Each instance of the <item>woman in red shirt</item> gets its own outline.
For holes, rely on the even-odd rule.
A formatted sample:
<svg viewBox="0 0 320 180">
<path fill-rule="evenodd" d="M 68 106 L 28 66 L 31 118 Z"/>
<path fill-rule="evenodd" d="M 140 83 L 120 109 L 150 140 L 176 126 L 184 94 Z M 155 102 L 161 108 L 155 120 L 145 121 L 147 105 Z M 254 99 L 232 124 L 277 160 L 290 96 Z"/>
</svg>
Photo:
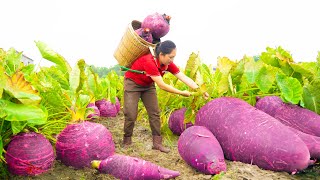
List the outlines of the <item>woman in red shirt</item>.
<svg viewBox="0 0 320 180">
<path fill-rule="evenodd" d="M 160 121 L 160 110 L 159 110 L 155 84 L 156 83 L 159 88 L 168 92 L 177 94 L 188 97 L 192 94 L 188 91 L 182 91 L 172 86 L 167 84 L 163 81 L 162 77 L 166 71 L 170 72 L 192 89 L 197 89 L 199 86 L 191 79 L 181 72 L 177 66 L 173 62 L 176 55 L 176 46 L 172 41 L 168 40 L 157 44 L 155 48 L 155 58 L 151 53 L 138 58 L 132 65 L 131 69 L 143 72 L 145 73 L 140 73 L 129 71 L 125 72 L 124 85 L 124 117 L 125 115 L 123 145 L 126 147 L 132 143 L 133 128 L 138 114 L 138 104 L 140 97 L 147 111 L 153 138 L 153 148 L 161 151 L 162 152 L 168 153 L 170 150 L 162 145 L 162 137 L 160 131 L 161 122 Z M 208 95 L 206 92 L 205 94 L 206 98 Z"/>
</svg>

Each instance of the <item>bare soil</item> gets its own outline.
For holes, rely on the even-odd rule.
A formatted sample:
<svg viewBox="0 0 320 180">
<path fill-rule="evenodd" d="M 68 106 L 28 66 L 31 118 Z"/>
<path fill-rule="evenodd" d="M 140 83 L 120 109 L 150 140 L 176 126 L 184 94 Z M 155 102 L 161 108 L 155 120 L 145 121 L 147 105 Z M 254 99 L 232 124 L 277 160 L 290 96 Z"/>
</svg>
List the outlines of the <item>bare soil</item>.
<svg viewBox="0 0 320 180">
<path fill-rule="evenodd" d="M 204 180 L 208 179 L 235 180 L 302 180 L 311 179 L 313 180 L 320 179 L 320 170 L 319 165 L 314 166 L 309 168 L 304 172 L 293 175 L 283 172 L 275 172 L 261 169 L 257 166 L 238 162 L 227 161 L 227 172 L 218 176 L 206 175 L 189 166 L 180 156 L 177 149 L 177 144 L 178 136 L 164 139 L 164 144 L 171 149 L 171 152 L 167 154 L 152 149 L 152 141 L 151 132 L 147 123 L 142 121 L 138 121 L 135 126 L 132 146 L 126 149 L 122 148 L 121 145 L 123 130 L 124 117 L 121 111 L 118 116 L 114 118 L 106 118 L 94 121 L 105 125 L 113 135 L 113 139 L 116 146 L 116 153 L 118 153 L 140 158 L 154 163 L 161 166 L 172 170 L 179 171 L 181 175 L 174 179 L 179 180 Z M 31 177 L 11 176 L 10 179 L 16 180 L 25 179 L 48 180 L 113 180 L 117 179 L 109 175 L 100 173 L 95 169 L 91 168 L 77 169 L 63 165 L 60 161 L 56 160 L 52 169 L 45 173 L 37 176 Z"/>
</svg>

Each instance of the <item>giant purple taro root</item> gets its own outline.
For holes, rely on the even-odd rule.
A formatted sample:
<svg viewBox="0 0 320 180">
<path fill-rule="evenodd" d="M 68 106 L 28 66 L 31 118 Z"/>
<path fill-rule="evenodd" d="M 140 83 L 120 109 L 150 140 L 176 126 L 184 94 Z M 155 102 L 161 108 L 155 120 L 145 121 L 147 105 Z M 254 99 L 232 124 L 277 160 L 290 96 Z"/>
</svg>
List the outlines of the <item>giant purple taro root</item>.
<svg viewBox="0 0 320 180">
<path fill-rule="evenodd" d="M 101 161 L 92 161 L 92 167 L 97 168 L 100 173 L 104 173 L 109 174 L 117 178 L 124 180 L 152 180 L 169 179 L 174 178 L 180 175 L 179 171 L 174 171 L 157 165 L 148 161 L 138 158 L 119 154 L 115 154 Z"/>
<path fill-rule="evenodd" d="M 208 174 L 218 174 L 222 171 L 226 171 L 226 164 L 224 159 L 224 155 L 221 147 L 219 143 L 210 130 L 203 126 L 192 126 L 184 131 L 180 136 L 178 142 L 178 150 L 180 155 L 188 164 L 196 169 L 201 172 Z"/>
<path fill-rule="evenodd" d="M 297 105 L 283 102 L 280 97 L 276 96 L 267 96 L 258 100 L 255 106 L 258 109 L 265 112 L 270 115 L 277 119 L 284 124 L 291 127 L 308 134 L 316 136 L 320 136 L 320 116 L 316 113 L 308 109 L 303 108 Z"/>
<path fill-rule="evenodd" d="M 95 103 L 98 108 L 100 112 L 100 116 L 103 117 L 116 117 L 118 112 L 117 109 L 116 105 L 111 103 L 112 102 L 105 99 L 101 99 L 103 100 L 99 100 L 95 102 Z"/>
<path fill-rule="evenodd" d="M 52 168 L 54 160 L 55 159 L 53 146 L 50 143 L 43 135 L 33 132 L 27 133 L 21 133 L 12 137 L 11 141 L 8 145 L 6 155 L 5 153 L 5 158 L 7 162 L 9 172 L 14 175 L 31 176 L 42 174 Z"/>
<path fill-rule="evenodd" d="M 315 159 L 320 159 L 320 137 L 311 135 L 300 131 L 296 129 L 289 126 L 288 126 L 290 130 L 291 130 L 300 137 L 303 142 L 305 143 L 309 150 L 310 154 L 311 157 Z"/>
<path fill-rule="evenodd" d="M 155 39 L 159 39 L 166 35 L 169 32 L 170 28 L 170 24 L 169 24 L 171 17 L 165 14 L 154 13 L 149 15 L 143 20 L 141 24 L 141 28 L 148 28 L 151 30 L 153 38 Z"/>
<path fill-rule="evenodd" d="M 185 119 L 185 113 L 187 109 L 186 108 L 182 108 L 177 110 L 176 110 L 172 112 L 169 118 L 169 123 L 168 121 L 169 127 L 169 129 L 174 133 L 172 134 L 180 135 L 185 129 L 190 127 L 193 126 L 192 122 L 185 123 L 184 121 Z"/>
<path fill-rule="evenodd" d="M 221 97 L 212 100 L 200 108 L 196 115 L 195 125 L 204 126 L 210 130 L 219 142 L 227 159 L 235 161 L 240 161 L 245 163 L 254 164 L 264 169 L 276 171 L 283 171 L 295 173 L 308 167 L 312 162 L 310 159 L 310 154 L 308 148 L 302 140 L 293 132 L 289 128 L 273 117 L 260 110 L 257 109 L 241 99 L 229 97 Z"/>
<path fill-rule="evenodd" d="M 276 112 L 279 107 L 283 105 L 283 101 L 277 96 L 267 96 L 265 97 L 257 97 L 257 102 L 255 106 L 257 109 L 261 110 L 270 115 L 274 117 Z"/>
<path fill-rule="evenodd" d="M 100 117 L 100 112 L 98 108 L 95 104 L 96 103 L 89 103 L 87 106 L 87 108 L 91 108 L 91 109 L 87 116 L 88 119 L 96 119 Z"/>
<path fill-rule="evenodd" d="M 115 145 L 112 138 L 112 135 L 106 127 L 98 123 L 85 121 L 80 123 L 68 125 L 58 136 L 56 144 L 56 149 L 57 159 L 67 166 L 71 166 L 78 169 L 85 167 L 91 167 L 91 160 L 99 160 L 107 158 L 109 156 L 114 154 L 115 150 Z"/>
</svg>

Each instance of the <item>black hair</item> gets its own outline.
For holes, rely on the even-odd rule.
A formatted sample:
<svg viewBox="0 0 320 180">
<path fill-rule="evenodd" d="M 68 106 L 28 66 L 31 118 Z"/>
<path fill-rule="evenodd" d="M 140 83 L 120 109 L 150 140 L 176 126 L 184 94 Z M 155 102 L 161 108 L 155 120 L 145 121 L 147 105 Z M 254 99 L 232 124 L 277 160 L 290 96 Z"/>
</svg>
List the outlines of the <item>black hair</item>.
<svg viewBox="0 0 320 180">
<path fill-rule="evenodd" d="M 159 58 L 159 54 L 161 53 L 165 55 L 168 54 L 170 54 L 176 47 L 175 43 L 173 41 L 167 40 L 166 41 L 160 42 L 156 44 L 155 50 L 155 54 L 156 58 Z"/>
</svg>

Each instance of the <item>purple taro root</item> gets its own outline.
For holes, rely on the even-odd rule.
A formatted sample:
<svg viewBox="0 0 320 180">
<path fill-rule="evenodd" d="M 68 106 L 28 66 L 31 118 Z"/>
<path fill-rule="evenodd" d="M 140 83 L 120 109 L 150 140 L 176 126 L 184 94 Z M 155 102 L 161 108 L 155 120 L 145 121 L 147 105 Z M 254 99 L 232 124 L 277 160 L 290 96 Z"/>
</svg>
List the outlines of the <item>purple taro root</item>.
<svg viewBox="0 0 320 180">
<path fill-rule="evenodd" d="M 154 42 L 153 41 L 153 39 L 151 31 L 149 28 L 140 28 L 134 31 L 141 37 L 141 38 L 150 43 Z"/>
<path fill-rule="evenodd" d="M 283 102 L 280 97 L 276 96 L 265 96 L 267 97 L 260 98 L 257 102 L 255 106 L 258 109 L 265 112 L 270 115 L 282 122 L 282 123 L 286 125 L 294 128 L 305 133 L 310 134 L 316 136 L 320 136 L 320 116 L 316 113 L 308 109 L 303 108 L 297 105 Z"/>
<path fill-rule="evenodd" d="M 92 161 L 92 167 L 97 168 L 100 173 L 109 174 L 119 179 L 124 180 L 152 180 L 169 179 L 174 178 L 180 175 L 179 171 L 174 171 L 157 165 L 148 161 L 138 158 L 125 155 L 115 154 L 101 161 Z"/>
<path fill-rule="evenodd" d="M 208 128 L 218 140 L 223 150 L 226 159 L 257 165 L 261 168 L 276 171 L 283 171 L 295 173 L 308 167 L 312 162 L 310 159 L 310 154 L 308 148 L 302 140 L 293 132 L 289 128 L 273 117 L 260 110 L 257 109 L 241 99 L 230 97 L 221 97 L 212 100 L 200 108 L 196 115 L 195 125 L 204 126 Z"/>
<path fill-rule="evenodd" d="M 6 162 L 7 160 L 8 169 L 10 173 L 15 175 L 30 176 L 38 175 L 43 173 L 47 171 L 53 167 L 53 163 L 55 158 L 53 146 L 51 144 L 43 135 L 33 132 L 27 133 L 21 133 L 17 135 L 13 136 L 13 137 L 8 145 L 7 150 L 5 156 Z"/>
<path fill-rule="evenodd" d="M 224 155 L 221 147 L 219 143 L 210 130 L 203 126 L 192 126 L 184 131 L 180 136 L 178 142 L 178 150 L 181 157 L 191 166 L 201 172 L 207 174 L 218 174 L 222 171 L 226 172 L 226 164 L 224 159 Z"/>
<path fill-rule="evenodd" d="M 112 138 L 112 135 L 106 127 L 98 123 L 88 122 L 90 121 L 85 121 L 80 123 L 68 125 L 58 136 L 56 144 L 56 149 L 57 159 L 67 166 L 71 166 L 78 169 L 91 166 L 91 161 L 104 159 L 111 155 L 113 155 L 115 151 L 115 145 Z"/>
<path fill-rule="evenodd" d="M 148 28 L 151 30 L 153 38 L 155 39 L 159 39 L 166 35 L 169 32 L 170 28 L 170 21 L 171 17 L 165 14 L 154 13 L 154 14 L 149 15 L 142 21 L 141 28 Z"/>
<path fill-rule="evenodd" d="M 289 129 L 290 129 L 301 138 L 304 143 L 305 143 L 309 150 L 311 158 L 318 159 L 319 161 L 320 157 L 320 137 L 311 135 L 300 131 L 296 129 L 289 126 L 288 125 Z"/>
<path fill-rule="evenodd" d="M 100 112 L 98 108 L 95 104 L 96 103 L 89 103 L 87 106 L 87 108 L 91 108 L 91 109 L 87 116 L 88 119 L 96 119 L 100 117 Z"/>
<path fill-rule="evenodd" d="M 169 129 L 174 133 L 172 134 L 180 135 L 185 129 L 190 127 L 193 126 L 192 122 L 185 123 L 184 121 L 185 119 L 185 113 L 187 109 L 186 108 L 182 108 L 177 110 L 176 110 L 172 112 L 169 118 L 169 123 L 168 121 L 169 127 Z"/>
<path fill-rule="evenodd" d="M 96 101 L 96 103 L 95 103 L 98 108 L 100 112 L 100 116 L 103 117 L 116 117 L 118 113 L 116 105 L 111 103 L 112 102 L 105 99 L 100 100 Z"/>
</svg>

